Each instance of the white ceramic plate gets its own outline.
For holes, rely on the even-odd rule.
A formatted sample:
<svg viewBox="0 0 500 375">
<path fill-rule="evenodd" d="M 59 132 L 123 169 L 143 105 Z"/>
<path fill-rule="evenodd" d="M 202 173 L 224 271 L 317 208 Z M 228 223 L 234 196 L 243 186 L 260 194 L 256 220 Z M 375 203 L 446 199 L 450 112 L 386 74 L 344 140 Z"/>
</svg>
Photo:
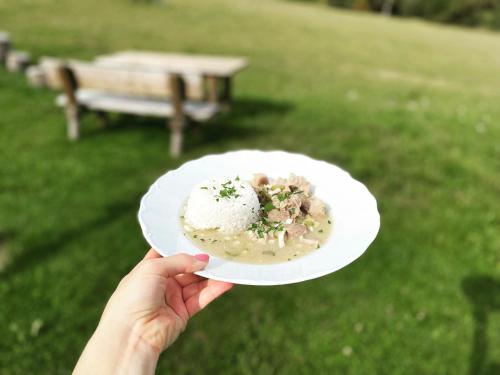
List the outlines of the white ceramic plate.
<svg viewBox="0 0 500 375">
<path fill-rule="evenodd" d="M 303 176 L 312 184 L 315 195 L 326 203 L 333 222 L 332 232 L 326 243 L 318 249 L 305 256 L 283 263 L 259 265 L 236 262 L 212 256 L 205 270 L 197 273 L 201 276 L 240 284 L 257 285 L 276 285 L 300 282 L 326 275 L 342 268 L 361 256 L 375 238 L 380 226 L 380 218 L 377 208 L 377 203 L 366 187 L 337 166 L 302 155 L 279 151 L 266 152 L 253 150 L 245 150 L 206 156 L 196 160 L 187 162 L 177 169 L 169 172 L 159 178 L 150 188 L 141 201 L 138 217 L 144 236 L 150 245 L 162 255 L 167 256 L 182 252 L 192 254 L 203 252 L 185 237 L 179 218 L 181 210 L 193 186 L 208 178 L 239 176 L 243 179 L 250 179 L 254 173 L 262 172 L 272 178 L 286 177 L 291 173 Z"/>
</svg>

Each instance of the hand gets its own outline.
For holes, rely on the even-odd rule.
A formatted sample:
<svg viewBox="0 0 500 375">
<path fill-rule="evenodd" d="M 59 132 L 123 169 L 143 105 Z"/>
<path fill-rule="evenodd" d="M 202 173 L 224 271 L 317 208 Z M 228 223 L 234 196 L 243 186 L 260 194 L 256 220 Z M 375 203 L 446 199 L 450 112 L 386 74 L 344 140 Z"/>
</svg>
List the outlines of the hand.
<svg viewBox="0 0 500 375">
<path fill-rule="evenodd" d="M 83 353 L 75 369 L 75 373 L 150 373 L 154 370 L 159 354 L 173 342 L 185 328 L 189 319 L 216 298 L 231 288 L 233 284 L 201 278 L 193 273 L 206 267 L 209 257 L 205 253 L 194 256 L 180 254 L 164 258 L 151 249 L 145 257 L 128 275 L 124 277 L 111 297 L 105 309 L 98 327 Z M 95 366 L 105 360 L 105 366 L 99 369 Z M 96 356 L 103 359 L 101 362 Z"/>
</svg>

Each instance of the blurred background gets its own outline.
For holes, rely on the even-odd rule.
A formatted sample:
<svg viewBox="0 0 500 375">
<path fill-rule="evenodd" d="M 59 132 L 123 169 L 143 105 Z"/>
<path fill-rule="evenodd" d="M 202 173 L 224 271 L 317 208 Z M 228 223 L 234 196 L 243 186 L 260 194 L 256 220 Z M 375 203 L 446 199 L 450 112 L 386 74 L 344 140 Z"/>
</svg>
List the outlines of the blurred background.
<svg viewBox="0 0 500 375">
<path fill-rule="evenodd" d="M 302 153 L 337 164 L 365 183 L 378 200 L 383 224 L 377 239 L 364 256 L 348 267 L 326 277 L 294 285 L 274 287 L 238 286 L 193 320 L 184 334 L 160 359 L 158 373 L 183 374 L 500 374 L 500 36 L 500 6 L 494 0 L 428 1 L 338 1 L 188 0 L 142 1 L 0 0 L 0 28 L 9 33 L 11 47 L 29 52 L 33 63 L 43 56 L 90 61 L 97 56 L 131 49 L 247 58 L 248 67 L 233 77 L 231 109 L 196 127 L 185 129 L 183 152 L 178 159 L 169 156 L 170 133 L 163 118 L 111 113 L 105 127 L 93 113 L 81 117 L 81 140 L 68 142 L 64 112 L 53 103 L 62 90 L 31 86 L 24 75 L 0 66 L 0 374 L 69 374 L 118 281 L 148 251 L 136 218 L 140 197 L 158 176 L 188 160 L 212 153 L 245 148 L 282 149 Z"/>
</svg>

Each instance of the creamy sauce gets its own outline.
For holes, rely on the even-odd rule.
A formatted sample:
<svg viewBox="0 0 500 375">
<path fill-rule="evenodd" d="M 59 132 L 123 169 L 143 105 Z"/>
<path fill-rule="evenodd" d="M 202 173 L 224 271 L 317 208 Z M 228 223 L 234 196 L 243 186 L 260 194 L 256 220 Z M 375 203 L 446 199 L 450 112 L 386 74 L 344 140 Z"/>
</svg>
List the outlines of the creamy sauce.
<svg viewBox="0 0 500 375">
<path fill-rule="evenodd" d="M 293 260 L 305 255 L 315 250 L 323 245 L 331 233 L 333 222 L 326 214 L 323 219 L 318 220 L 319 224 L 315 226 L 313 231 L 307 233 L 302 237 L 307 241 L 317 241 L 317 243 L 306 243 L 297 238 L 287 238 L 285 247 L 279 248 L 277 239 L 270 240 L 256 239 L 252 237 L 245 231 L 234 234 L 225 234 L 215 229 L 207 230 L 200 230 L 192 229 L 185 221 L 183 216 L 181 216 L 181 223 L 184 229 L 185 236 L 191 240 L 198 248 L 210 254 L 218 257 L 240 262 L 258 264 L 267 264 L 285 262 Z"/>
</svg>

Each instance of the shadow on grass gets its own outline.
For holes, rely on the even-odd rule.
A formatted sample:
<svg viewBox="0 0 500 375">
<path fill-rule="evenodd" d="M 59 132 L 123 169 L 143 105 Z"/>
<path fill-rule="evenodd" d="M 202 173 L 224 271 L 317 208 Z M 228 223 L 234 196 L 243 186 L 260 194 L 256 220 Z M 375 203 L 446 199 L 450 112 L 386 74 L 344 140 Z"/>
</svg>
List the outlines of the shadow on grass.
<svg viewBox="0 0 500 375">
<path fill-rule="evenodd" d="M 462 290 L 471 304 L 475 324 L 470 358 L 469 375 L 487 375 L 500 374 L 500 362 L 491 362 L 488 358 L 488 322 L 489 318 L 493 312 L 500 312 L 500 280 L 494 278 L 486 275 L 478 275 L 465 278 L 462 282 Z"/>
<path fill-rule="evenodd" d="M 0 273 L 7 267 L 9 256 L 6 243 L 7 243 L 7 240 L 9 236 L 10 238 L 10 234 L 0 230 Z"/>
<path fill-rule="evenodd" d="M 100 228 L 121 217 L 126 214 L 128 215 L 136 208 L 140 195 L 138 194 L 129 199 L 111 204 L 104 208 L 104 213 L 84 223 L 79 224 L 78 226 L 59 233 L 53 233 L 52 239 L 45 242 L 41 242 L 27 247 L 21 254 L 15 257 L 7 265 L 4 271 L 0 273 L 0 279 L 6 279 L 15 274 L 26 270 L 59 254 L 68 243 L 79 240 L 93 231 Z"/>
<path fill-rule="evenodd" d="M 249 119 L 262 117 L 272 115 L 281 115 L 287 112 L 293 108 L 292 104 L 288 102 L 267 100 L 255 98 L 242 98 L 233 102 L 230 111 L 220 114 L 206 124 L 192 123 L 186 132 L 189 142 L 193 138 L 189 146 L 194 146 L 199 143 L 208 142 L 212 144 L 224 143 L 231 139 L 247 138 L 258 134 L 259 130 L 255 127 L 243 126 L 243 123 L 248 123 Z M 94 127 L 89 129 L 85 129 L 88 116 L 93 116 L 92 111 L 85 116 L 83 123 L 83 138 L 90 138 L 96 136 L 103 136 L 116 134 L 116 132 L 136 131 L 147 132 L 146 136 L 156 137 L 164 135 L 166 139 L 169 135 L 168 128 L 168 119 L 126 115 L 123 114 L 110 116 L 107 126 L 98 128 Z"/>
</svg>

